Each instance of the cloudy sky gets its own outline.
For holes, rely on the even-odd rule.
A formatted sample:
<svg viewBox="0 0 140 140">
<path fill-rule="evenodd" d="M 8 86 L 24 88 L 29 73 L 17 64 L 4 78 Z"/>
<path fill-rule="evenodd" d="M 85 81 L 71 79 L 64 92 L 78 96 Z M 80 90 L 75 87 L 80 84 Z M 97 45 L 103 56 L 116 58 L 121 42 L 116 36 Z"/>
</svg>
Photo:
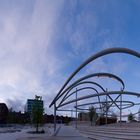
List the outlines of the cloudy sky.
<svg viewBox="0 0 140 140">
<path fill-rule="evenodd" d="M 115 47 L 125 47 L 140 52 L 140 4 L 139 0 L 126 0 L 128 1 L 117 0 L 71 0 L 0 0 L 0 102 L 6 102 L 9 107 L 13 107 L 14 109 L 23 111 L 27 98 L 34 98 L 35 94 L 43 96 L 43 100 L 45 101 L 45 111 L 51 113 L 54 111 L 48 108 L 48 106 L 70 74 L 85 60 L 93 54 L 106 48 Z M 132 91 L 140 92 L 140 88 L 139 84 L 140 78 L 140 60 L 132 56 L 116 54 L 114 55 L 109 55 L 101 58 L 87 66 L 79 75 L 84 75 L 93 72 L 111 72 L 121 77 L 126 84 L 126 89 Z M 119 88 L 119 86 L 115 87 L 113 83 L 112 87 Z"/>
</svg>

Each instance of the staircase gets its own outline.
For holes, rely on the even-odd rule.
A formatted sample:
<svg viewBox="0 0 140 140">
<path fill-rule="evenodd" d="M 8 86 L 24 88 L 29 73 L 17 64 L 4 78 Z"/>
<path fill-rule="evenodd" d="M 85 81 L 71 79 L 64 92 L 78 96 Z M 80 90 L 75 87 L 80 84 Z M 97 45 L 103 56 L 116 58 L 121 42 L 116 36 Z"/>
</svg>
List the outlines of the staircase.
<svg viewBox="0 0 140 140">
<path fill-rule="evenodd" d="M 78 128 L 77 128 L 81 135 L 89 138 L 95 140 L 140 140 L 140 123 L 127 123 L 123 124 L 113 124 L 105 126 L 106 125 L 102 126 L 88 126 L 84 124 L 85 125 L 81 124 L 83 125 L 78 125 Z"/>
</svg>

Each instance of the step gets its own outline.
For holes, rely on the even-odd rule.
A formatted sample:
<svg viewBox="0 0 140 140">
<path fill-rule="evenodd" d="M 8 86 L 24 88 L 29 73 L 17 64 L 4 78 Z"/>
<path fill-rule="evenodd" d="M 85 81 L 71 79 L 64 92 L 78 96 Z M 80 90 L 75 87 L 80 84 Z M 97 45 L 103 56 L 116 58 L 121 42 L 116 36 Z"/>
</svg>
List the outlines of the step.
<svg viewBox="0 0 140 140">
<path fill-rule="evenodd" d="M 106 133 L 110 132 L 114 133 L 112 132 L 117 133 L 115 132 L 120 133 L 124 133 L 133 134 L 134 133 L 136 135 L 140 134 L 140 129 L 139 131 L 137 130 L 138 131 L 130 130 L 113 130 L 99 129 L 83 129 L 79 128 L 81 129 L 77 129 L 83 131 L 85 130 L 93 132 L 102 132 Z"/>
<path fill-rule="evenodd" d="M 92 140 L 122 140 L 124 139 L 116 138 L 104 137 L 105 136 L 93 135 L 95 136 L 88 134 L 89 135 L 85 134 L 82 133 L 82 136 L 85 137 L 86 137 Z"/>
<path fill-rule="evenodd" d="M 140 136 L 140 133 L 134 133 L 136 132 L 132 133 L 122 132 L 118 132 L 112 131 L 114 132 L 108 131 L 99 131 L 91 130 L 93 131 L 90 130 L 85 131 L 88 132 L 93 133 L 91 132 L 95 133 L 99 133 L 100 135 L 100 133 L 104 134 L 108 134 L 111 135 L 109 134 L 116 135 L 121 135 L 134 136 Z M 82 130 L 83 131 L 79 130 L 82 132 L 86 132 Z"/>
<path fill-rule="evenodd" d="M 140 137 L 139 136 L 135 136 L 121 135 L 116 135 L 108 134 L 110 135 L 106 134 L 98 133 L 94 132 L 90 133 L 92 132 L 87 132 L 81 131 L 81 134 L 86 134 L 87 135 L 94 136 L 98 136 L 106 138 L 118 139 L 129 140 L 140 140 Z M 95 137 L 93 137 L 93 138 L 94 138 Z"/>
</svg>

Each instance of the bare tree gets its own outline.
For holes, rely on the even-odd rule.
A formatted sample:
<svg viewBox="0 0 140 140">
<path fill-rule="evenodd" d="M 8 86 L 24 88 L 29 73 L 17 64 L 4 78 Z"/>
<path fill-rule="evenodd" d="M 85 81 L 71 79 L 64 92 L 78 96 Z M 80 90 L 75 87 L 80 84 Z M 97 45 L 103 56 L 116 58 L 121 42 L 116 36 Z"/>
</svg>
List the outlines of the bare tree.
<svg viewBox="0 0 140 140">
<path fill-rule="evenodd" d="M 90 106 L 89 109 L 89 116 L 91 124 L 92 126 L 93 124 L 93 118 L 95 122 L 96 116 L 97 116 L 96 111 L 94 107 L 95 106 Z"/>
<path fill-rule="evenodd" d="M 103 112 L 102 112 L 101 116 L 105 116 L 105 112 L 109 112 L 110 105 L 104 98 L 104 101 L 102 103 L 102 108 Z"/>
<path fill-rule="evenodd" d="M 39 124 L 42 124 L 43 122 L 43 115 L 44 109 L 39 106 L 39 101 L 43 99 L 39 96 L 37 96 L 36 95 L 35 100 L 32 110 L 33 122 L 35 124 L 36 128 L 36 132 L 38 133 Z"/>
<path fill-rule="evenodd" d="M 134 120 L 135 117 L 134 116 L 131 112 L 128 116 L 128 121 L 130 121 L 130 122 Z"/>
</svg>

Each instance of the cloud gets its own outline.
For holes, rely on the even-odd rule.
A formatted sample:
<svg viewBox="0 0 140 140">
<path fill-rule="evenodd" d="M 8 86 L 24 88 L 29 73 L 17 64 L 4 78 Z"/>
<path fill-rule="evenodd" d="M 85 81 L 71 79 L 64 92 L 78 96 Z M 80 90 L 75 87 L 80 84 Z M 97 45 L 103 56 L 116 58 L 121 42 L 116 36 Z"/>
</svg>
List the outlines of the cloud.
<svg viewBox="0 0 140 140">
<path fill-rule="evenodd" d="M 89 51 L 90 47 L 90 45 L 95 38 L 95 35 L 97 27 L 97 20 L 95 15 L 93 14 L 87 14 L 87 12 L 83 11 L 83 12 L 78 15 L 77 14 L 75 25 L 76 23 L 75 27 L 75 31 L 74 29 L 70 38 L 70 40 L 71 46 L 75 53 L 82 54 L 84 52 Z"/>
<path fill-rule="evenodd" d="M 22 105 L 27 98 L 34 98 L 35 92 L 41 92 L 40 95 L 46 94 L 50 94 L 47 85 L 44 84 L 44 82 L 49 83 L 51 76 L 57 72 L 61 66 L 58 66 L 58 60 L 50 49 L 54 40 L 53 39 L 56 23 L 61 12 L 61 7 L 63 4 L 62 0 L 58 3 L 53 1 L 34 1 L 30 6 L 31 9 L 27 12 L 25 12 L 26 7 L 23 7 L 30 3 L 26 3 L 25 5 L 19 5 L 17 6 L 15 2 L 12 9 L 12 5 L 8 10 L 5 4 L 5 9 L 3 9 L 3 13 L 0 19 L 0 40 L 1 44 L 0 49 L 0 89 L 1 93 L 0 96 L 3 100 L 8 102 L 9 106 L 17 103 Z M 20 101 L 17 100 L 18 97 Z"/>
<path fill-rule="evenodd" d="M 106 57 L 101 57 L 97 59 L 87 66 L 87 70 L 86 71 L 87 73 L 96 72 L 109 72 L 114 74 L 119 75 L 125 72 L 125 71 L 128 67 L 128 63 L 127 65 L 126 61 L 124 61 L 123 57 L 120 56 L 122 55 L 116 54 L 118 55 L 113 55 L 109 54 L 111 55 L 106 55 Z"/>
<path fill-rule="evenodd" d="M 72 21 L 74 20 L 68 20 L 68 22 L 66 24 L 66 30 L 68 37 L 67 37 L 71 47 L 73 53 L 78 56 L 78 55 L 82 55 L 80 56 L 83 57 L 88 54 L 91 49 L 91 45 L 95 40 L 96 36 L 95 38 L 97 27 L 97 23 L 98 21 L 96 15 L 94 13 L 90 13 L 88 10 L 83 8 L 82 12 L 78 13 L 75 14 L 73 18 L 74 19 L 76 20 Z"/>
<path fill-rule="evenodd" d="M 120 4 L 109 1 L 101 4 L 99 2 L 90 0 L 84 1 L 74 1 L 76 0 L 67 1 L 59 0 L 59 2 L 42 0 L 42 1 L 37 0 L 35 1 L 24 1 L 8 3 L 4 2 L 0 4 L 0 43 L 1 41 L 0 50 L 0 102 L 7 102 L 10 107 L 17 103 L 20 109 L 24 105 L 27 98 L 34 98 L 35 93 L 36 94 L 42 95 L 45 102 L 45 107 L 48 112 L 52 112 L 53 111 L 48 109 L 48 106 L 70 74 L 86 59 L 90 56 L 103 49 L 111 47 L 122 47 L 123 41 L 123 28 L 125 24 L 126 16 L 129 12 Z M 96 72 L 109 72 L 121 75 L 126 70 L 127 66 L 122 57 L 117 57 L 113 55 L 113 57 L 101 58 L 87 66 L 76 78 L 89 73 Z M 111 7 L 112 12 L 109 11 Z M 107 7 L 111 4 L 110 8 Z"/>
</svg>

